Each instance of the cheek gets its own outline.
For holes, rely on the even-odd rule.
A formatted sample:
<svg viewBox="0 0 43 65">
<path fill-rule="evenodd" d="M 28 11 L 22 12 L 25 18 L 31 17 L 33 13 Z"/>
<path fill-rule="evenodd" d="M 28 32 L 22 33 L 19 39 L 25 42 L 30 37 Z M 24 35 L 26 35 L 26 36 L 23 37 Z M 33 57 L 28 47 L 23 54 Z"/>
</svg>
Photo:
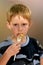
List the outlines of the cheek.
<svg viewBox="0 0 43 65">
<path fill-rule="evenodd" d="M 23 30 L 24 34 L 27 34 L 29 29 L 28 25 L 27 28 L 26 26 Z"/>
<path fill-rule="evenodd" d="M 12 31 L 13 34 L 16 35 L 18 31 L 18 30 L 13 28 Z"/>
</svg>

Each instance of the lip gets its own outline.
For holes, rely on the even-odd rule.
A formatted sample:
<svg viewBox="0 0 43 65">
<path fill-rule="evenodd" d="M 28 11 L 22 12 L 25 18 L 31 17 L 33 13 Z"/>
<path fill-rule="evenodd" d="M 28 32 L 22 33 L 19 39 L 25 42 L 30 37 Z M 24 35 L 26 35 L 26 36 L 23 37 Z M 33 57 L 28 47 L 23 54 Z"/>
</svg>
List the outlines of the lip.
<svg viewBox="0 0 43 65">
<path fill-rule="evenodd" d="M 23 33 L 18 33 L 17 36 L 21 34 Z"/>
</svg>

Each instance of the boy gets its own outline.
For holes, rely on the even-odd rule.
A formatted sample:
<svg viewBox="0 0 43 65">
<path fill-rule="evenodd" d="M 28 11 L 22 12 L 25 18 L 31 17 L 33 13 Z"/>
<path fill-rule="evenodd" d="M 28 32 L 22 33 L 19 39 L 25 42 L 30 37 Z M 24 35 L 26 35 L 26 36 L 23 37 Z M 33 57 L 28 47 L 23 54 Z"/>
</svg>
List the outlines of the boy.
<svg viewBox="0 0 43 65">
<path fill-rule="evenodd" d="M 43 62 L 42 54 L 43 56 L 43 49 L 40 49 L 42 48 L 38 46 L 39 42 L 35 39 L 28 36 L 28 33 L 27 35 L 29 28 L 30 30 L 31 24 L 31 13 L 30 9 L 28 9 L 25 5 L 19 4 L 15 4 L 17 5 L 12 6 L 7 14 L 7 26 L 10 31 L 12 31 L 12 36 L 11 36 L 6 40 L 0 44 L 0 65 L 30 65 L 28 64 L 33 65 L 39 64 L 43 65 L 42 60 Z M 20 37 L 22 39 L 18 41 L 17 39 Z M 16 57 L 15 58 L 15 56 L 16 56 Z M 39 63 L 39 61 L 40 61 L 40 62 Z M 33 63 L 32 64 L 32 62 L 33 62 Z"/>
</svg>

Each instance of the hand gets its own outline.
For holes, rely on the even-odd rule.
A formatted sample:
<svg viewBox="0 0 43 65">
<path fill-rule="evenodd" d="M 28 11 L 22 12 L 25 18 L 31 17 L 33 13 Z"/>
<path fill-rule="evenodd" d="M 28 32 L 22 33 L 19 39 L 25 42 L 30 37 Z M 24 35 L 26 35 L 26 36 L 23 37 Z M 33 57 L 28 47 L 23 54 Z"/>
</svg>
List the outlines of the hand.
<svg viewBox="0 0 43 65">
<path fill-rule="evenodd" d="M 8 56 L 12 57 L 11 56 L 18 54 L 16 53 L 20 53 L 19 52 L 21 48 L 21 47 L 20 43 L 16 43 L 14 44 L 13 44 L 7 48 L 9 49 L 6 50 L 6 54 L 7 52 Z"/>
</svg>

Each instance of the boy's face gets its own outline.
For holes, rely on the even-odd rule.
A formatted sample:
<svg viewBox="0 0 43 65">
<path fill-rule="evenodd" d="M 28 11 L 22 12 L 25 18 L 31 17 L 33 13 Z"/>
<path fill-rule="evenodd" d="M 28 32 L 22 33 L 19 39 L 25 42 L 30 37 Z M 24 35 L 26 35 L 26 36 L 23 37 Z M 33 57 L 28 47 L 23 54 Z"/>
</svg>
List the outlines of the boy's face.
<svg viewBox="0 0 43 65">
<path fill-rule="evenodd" d="M 8 27 L 12 32 L 15 37 L 16 37 L 20 34 L 27 35 L 27 33 L 30 27 L 30 23 L 27 19 L 22 17 L 23 16 L 18 15 L 20 16 L 16 15 L 15 17 L 13 16 L 10 22 L 10 25 L 8 22 Z"/>
</svg>

